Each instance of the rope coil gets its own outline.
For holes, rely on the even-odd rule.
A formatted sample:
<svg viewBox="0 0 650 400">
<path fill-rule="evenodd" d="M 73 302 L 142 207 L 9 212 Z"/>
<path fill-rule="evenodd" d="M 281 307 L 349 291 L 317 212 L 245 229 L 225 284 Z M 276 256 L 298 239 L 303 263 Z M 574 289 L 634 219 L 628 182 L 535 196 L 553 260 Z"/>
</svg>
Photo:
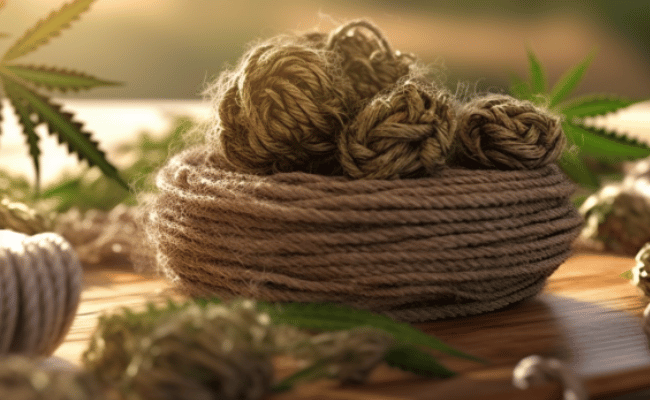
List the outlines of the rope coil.
<svg viewBox="0 0 650 400">
<path fill-rule="evenodd" d="M 533 171 L 502 171 L 443 169 L 438 178 L 374 181 L 319 176 L 300 172 L 259 176 L 235 172 L 219 157 L 198 147 L 173 157 L 156 179 L 161 192 L 152 207 L 148 223 L 151 242 L 155 244 L 160 268 L 178 281 L 187 292 L 195 296 L 215 295 L 226 298 L 236 295 L 272 301 L 316 301 L 339 302 L 383 313 L 405 321 L 420 321 L 490 311 L 533 295 L 541 289 L 545 280 L 569 255 L 571 241 L 577 236 L 582 219 L 567 200 L 574 187 L 554 164 Z"/>
<path fill-rule="evenodd" d="M 0 230 L 0 286 L 0 350 L 0 354 L 17 353 L 28 355 L 50 355 L 59 345 L 67 333 L 74 318 L 79 303 L 82 281 L 82 270 L 77 257 L 69 243 L 57 234 L 46 233 L 30 236 L 7 230 Z"/>
</svg>

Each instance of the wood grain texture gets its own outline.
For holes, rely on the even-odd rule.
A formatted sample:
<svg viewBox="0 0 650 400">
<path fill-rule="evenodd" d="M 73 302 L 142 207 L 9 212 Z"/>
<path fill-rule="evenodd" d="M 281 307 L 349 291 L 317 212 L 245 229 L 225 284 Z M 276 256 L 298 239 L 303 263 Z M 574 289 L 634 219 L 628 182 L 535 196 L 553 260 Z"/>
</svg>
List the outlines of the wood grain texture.
<svg viewBox="0 0 650 400">
<path fill-rule="evenodd" d="M 561 386 L 556 383 L 550 383 L 524 391 L 515 389 L 511 384 L 512 368 L 522 358 L 532 354 L 555 357 L 563 360 L 582 377 L 593 399 L 602 399 L 650 388 L 650 355 L 646 338 L 641 328 L 641 314 L 647 301 L 634 286 L 617 276 L 634 265 L 633 259 L 595 254 L 576 254 L 551 276 L 543 293 L 536 297 L 489 314 L 418 324 L 419 328 L 462 350 L 489 360 L 489 364 L 475 363 L 440 355 L 440 361 L 460 374 L 446 380 L 425 379 L 384 366 L 377 368 L 366 385 L 339 385 L 328 380 L 301 386 L 290 392 L 269 397 L 274 400 L 305 399 L 374 399 L 381 400 L 470 399 L 561 399 Z M 170 296 L 179 297 L 165 280 L 150 276 L 143 276 L 123 271 L 94 270 L 87 273 L 79 313 L 65 342 L 54 355 L 78 363 L 99 315 L 123 306 L 141 307 L 148 301 L 160 302 Z M 276 358 L 275 365 L 278 376 L 286 376 L 298 367 L 290 358 Z"/>
</svg>

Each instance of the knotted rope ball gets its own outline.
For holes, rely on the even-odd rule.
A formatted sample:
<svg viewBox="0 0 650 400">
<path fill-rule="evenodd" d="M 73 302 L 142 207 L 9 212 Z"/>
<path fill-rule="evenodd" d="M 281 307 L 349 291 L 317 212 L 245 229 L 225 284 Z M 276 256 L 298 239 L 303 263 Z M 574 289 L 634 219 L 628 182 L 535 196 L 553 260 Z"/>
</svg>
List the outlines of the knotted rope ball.
<svg viewBox="0 0 650 400">
<path fill-rule="evenodd" d="M 346 174 L 355 179 L 393 179 L 429 175 L 433 175 L 445 164 L 446 158 L 451 149 L 456 131 L 455 109 L 451 97 L 446 91 L 439 90 L 430 85 L 413 80 L 409 80 L 394 87 L 392 91 L 384 95 L 380 95 L 360 111 L 355 120 L 350 123 L 339 137 L 338 141 L 341 165 Z"/>
<path fill-rule="evenodd" d="M 553 162 L 559 157 L 566 143 L 566 139 L 562 129 L 560 119 L 526 101 L 521 101 L 505 95 L 490 95 L 485 97 L 475 99 L 464 105 L 459 112 L 458 133 L 458 152 L 456 161 L 459 165 L 506 169 L 535 169 Z"/>
<path fill-rule="evenodd" d="M 239 170 L 260 174 L 299 170 L 311 172 L 327 169 L 327 164 L 335 158 L 335 137 L 347 121 L 356 97 L 349 82 L 344 79 L 342 74 L 331 72 L 337 66 L 329 59 L 333 56 L 325 51 L 314 48 L 296 38 L 289 38 L 283 41 L 272 40 L 251 49 L 234 72 L 223 74 L 216 87 L 224 92 L 217 95 L 219 125 L 216 130 L 219 145 L 226 159 Z"/>
<path fill-rule="evenodd" d="M 275 38 L 254 47 L 244 56 L 236 70 L 222 74 L 212 91 L 218 112 L 219 125 L 213 130 L 217 137 L 218 146 L 228 162 L 239 170 L 259 174 L 296 171 L 330 174 L 339 172 L 340 168 L 335 162 L 336 138 L 362 103 L 409 74 L 414 60 L 412 56 L 394 52 L 379 30 L 367 21 L 353 21 L 327 35 L 317 34 Z M 361 32 L 360 27 L 370 31 L 371 35 Z"/>
<path fill-rule="evenodd" d="M 192 296 L 247 297 L 268 301 L 335 302 L 378 312 L 403 321 L 415 322 L 491 311 L 539 293 L 549 275 L 569 256 L 571 242 L 578 234 L 582 220 L 570 201 L 574 186 L 554 163 L 565 143 L 559 120 L 537 106 L 505 96 L 487 96 L 463 104 L 419 73 L 413 57 L 394 52 L 379 30 L 371 24 L 355 21 L 325 34 L 316 33 L 272 39 L 251 49 L 237 69 L 222 76 L 212 99 L 217 114 L 207 132 L 219 143 L 190 148 L 172 157 L 156 176 L 159 193 L 147 211 L 147 233 L 157 255 L 158 267 Z"/>
</svg>

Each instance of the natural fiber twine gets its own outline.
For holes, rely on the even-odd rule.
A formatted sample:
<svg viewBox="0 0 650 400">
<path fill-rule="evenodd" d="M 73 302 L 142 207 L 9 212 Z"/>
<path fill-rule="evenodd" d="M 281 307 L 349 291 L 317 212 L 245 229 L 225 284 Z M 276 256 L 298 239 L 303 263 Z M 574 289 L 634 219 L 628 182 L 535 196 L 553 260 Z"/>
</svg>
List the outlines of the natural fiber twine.
<svg viewBox="0 0 650 400">
<path fill-rule="evenodd" d="M 150 237 L 157 248 L 159 267 L 178 280 L 183 290 L 194 296 L 214 295 L 225 298 L 237 295 L 271 301 L 338 302 L 383 313 L 398 319 L 412 322 L 481 313 L 499 308 L 538 293 L 548 276 L 568 257 L 570 243 L 577 236 L 582 219 L 567 200 L 574 188 L 555 164 L 529 171 L 443 169 L 437 177 L 405 180 L 352 180 L 342 177 L 328 177 L 298 172 L 259 176 L 235 172 L 217 155 L 197 147 L 173 157 L 156 178 L 161 193 L 153 205 L 149 219 Z"/>
<path fill-rule="evenodd" d="M 551 118 L 541 109 L 529 102 L 523 102 L 504 95 L 491 95 L 472 100 L 463 106 L 460 111 L 458 156 L 463 165 L 476 165 L 493 168 L 518 169 L 533 169 L 554 162 L 561 154 L 567 142 L 561 127 L 561 121 L 557 118 Z"/>
<path fill-rule="evenodd" d="M 7 230 L 0 230 L 0 354 L 17 353 L 30 356 L 49 355 L 57 348 L 67 333 L 76 313 L 80 298 L 82 269 L 72 247 L 59 235 L 52 233 L 45 233 L 29 236 Z"/>
<path fill-rule="evenodd" d="M 501 95 L 482 96 L 464 103 L 422 75 L 415 57 L 394 51 L 378 28 L 366 21 L 353 21 L 329 32 L 277 37 L 252 46 L 234 70 L 225 72 L 209 89 L 215 116 L 205 125 L 206 144 L 175 155 L 157 175 L 159 194 L 147 210 L 148 241 L 157 255 L 158 266 L 194 296 L 245 297 L 269 301 L 337 302 L 382 313 L 400 320 L 411 322 L 482 313 L 500 308 L 540 292 L 547 277 L 568 257 L 570 245 L 583 221 L 569 200 L 573 186 L 554 163 L 566 143 L 560 119 L 530 102 Z"/>
</svg>

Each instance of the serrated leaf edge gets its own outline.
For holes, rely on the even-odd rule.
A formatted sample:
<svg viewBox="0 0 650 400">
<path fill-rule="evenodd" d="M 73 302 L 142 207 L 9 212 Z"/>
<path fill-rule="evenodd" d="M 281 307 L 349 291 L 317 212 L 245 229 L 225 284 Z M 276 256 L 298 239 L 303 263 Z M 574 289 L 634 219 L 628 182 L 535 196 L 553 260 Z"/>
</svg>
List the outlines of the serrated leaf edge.
<svg viewBox="0 0 650 400">
<path fill-rule="evenodd" d="M 584 118 L 609 115 L 641 102 L 647 101 L 647 99 L 643 100 L 634 100 L 620 96 L 614 95 L 612 94 L 600 93 L 598 94 L 592 94 L 579 97 L 564 101 L 556 105 L 555 109 L 562 114 L 571 117 L 580 119 Z M 567 110 L 570 110 L 571 107 L 576 107 L 583 104 L 587 104 L 589 102 L 606 101 L 609 100 L 618 100 L 625 103 L 625 105 L 619 107 L 615 107 L 605 112 L 576 115 L 567 114 Z"/>
<path fill-rule="evenodd" d="M 554 107 L 565 99 L 576 87 L 581 82 L 586 71 L 593 61 L 597 52 L 594 48 L 589 54 L 573 67 L 565 72 L 555 84 L 550 91 L 549 101 L 550 99 L 549 107 Z"/>
<path fill-rule="evenodd" d="M 62 106 L 53 102 L 48 98 L 31 89 L 27 86 L 21 83 L 21 79 L 17 77 L 10 71 L 5 68 L 0 68 L 0 75 L 16 84 L 16 88 L 18 88 L 34 98 L 45 106 L 49 108 L 57 115 L 63 118 L 66 123 L 70 125 L 87 140 L 94 152 L 97 152 L 98 162 L 96 162 L 87 155 L 75 149 L 74 144 L 65 139 L 63 134 L 53 125 L 53 122 L 44 117 L 40 110 L 36 109 L 29 99 L 25 99 L 29 102 L 29 110 L 36 114 L 40 123 L 46 123 L 49 133 L 56 135 L 57 139 L 60 144 L 66 144 L 70 153 L 74 153 L 80 161 L 86 160 L 90 166 L 98 166 L 106 176 L 118 182 L 124 189 L 129 190 L 128 186 L 120 177 L 117 168 L 106 159 L 105 154 L 99 147 L 98 142 L 92 139 L 92 134 L 83 130 L 83 124 L 73 119 L 74 115 L 68 112 L 62 111 Z"/>
<path fill-rule="evenodd" d="M 71 23 L 79 19 L 81 14 L 87 11 L 95 0 L 76 0 L 65 4 L 60 8 L 51 12 L 47 17 L 41 19 L 31 28 L 26 31 L 5 53 L 2 58 L 3 62 L 9 61 L 27 54 L 34 51 L 39 47 L 49 42 L 54 37 L 59 36 L 62 30 L 69 28 Z M 50 32 L 44 37 L 37 41 L 32 45 L 25 44 L 34 36 L 38 34 L 40 29 L 47 23 L 60 14 L 82 2 L 89 2 L 84 6 L 64 23 L 54 30 Z"/>
<path fill-rule="evenodd" d="M 92 88 L 102 86 L 116 86 L 124 84 L 121 82 L 109 81 L 100 79 L 94 76 L 78 71 L 62 68 L 42 66 L 26 65 L 13 64 L 11 65 L 6 65 L 3 67 L 10 71 L 19 78 L 29 82 L 37 87 L 43 87 L 50 90 L 58 90 L 64 93 L 70 90 L 76 92 L 80 90 L 89 90 Z M 49 84 L 45 82 L 33 80 L 23 76 L 19 73 L 16 73 L 16 69 L 21 69 L 36 72 L 50 73 L 67 77 L 85 79 L 89 81 L 88 84 L 78 85 L 65 85 Z"/>
<path fill-rule="evenodd" d="M 546 93 L 547 87 L 547 82 L 544 70 L 539 60 L 535 54 L 529 46 L 527 49 L 527 54 L 529 62 L 530 84 L 531 89 L 533 95 L 537 95 Z"/>
<path fill-rule="evenodd" d="M 650 150 L 650 145 L 632 136 L 628 136 L 626 133 L 593 126 L 580 123 L 570 122 L 566 123 L 572 126 L 586 131 L 591 134 L 605 138 L 616 142 L 624 145 L 628 145 L 642 149 Z"/>
<path fill-rule="evenodd" d="M 17 97 L 16 93 L 12 91 L 11 85 L 15 85 L 15 83 L 11 83 L 7 84 L 3 79 L 2 83 L 6 94 L 23 129 L 23 133 L 26 137 L 30 155 L 35 169 L 35 180 L 37 188 L 37 192 L 39 192 L 40 180 L 40 158 L 41 152 L 39 146 L 40 136 L 35 132 L 36 124 L 30 118 L 30 113 L 28 108 L 21 104 L 21 99 Z"/>
</svg>

